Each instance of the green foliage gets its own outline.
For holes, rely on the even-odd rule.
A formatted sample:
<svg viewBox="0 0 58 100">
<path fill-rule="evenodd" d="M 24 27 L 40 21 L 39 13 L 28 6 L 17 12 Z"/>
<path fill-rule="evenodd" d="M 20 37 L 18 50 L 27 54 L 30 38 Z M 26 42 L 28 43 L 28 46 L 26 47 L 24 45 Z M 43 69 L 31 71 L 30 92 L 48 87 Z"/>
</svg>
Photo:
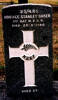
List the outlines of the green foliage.
<svg viewBox="0 0 58 100">
<path fill-rule="evenodd" d="M 58 6 L 58 1 L 56 3 Z"/>
<path fill-rule="evenodd" d="M 4 67 L 5 66 L 0 66 L 0 71 L 2 69 L 3 71 Z"/>
</svg>

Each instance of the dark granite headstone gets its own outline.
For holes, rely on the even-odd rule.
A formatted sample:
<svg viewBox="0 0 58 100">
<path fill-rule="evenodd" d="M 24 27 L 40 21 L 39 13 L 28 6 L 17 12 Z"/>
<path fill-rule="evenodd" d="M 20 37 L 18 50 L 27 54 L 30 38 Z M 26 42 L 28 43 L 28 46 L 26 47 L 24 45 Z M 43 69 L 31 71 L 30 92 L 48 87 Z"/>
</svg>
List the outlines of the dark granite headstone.
<svg viewBox="0 0 58 100">
<path fill-rule="evenodd" d="M 49 96 L 52 95 L 52 89 L 53 91 L 52 82 L 52 65 L 53 67 L 52 61 L 53 63 L 52 56 L 52 52 L 53 54 L 52 47 L 52 9 L 50 5 L 46 5 L 28 4 L 23 5 L 17 4 L 19 5 L 13 5 L 3 8 L 2 13 L 3 26 L 4 36 L 4 40 L 5 54 L 6 72 L 6 73 L 7 91 L 8 95 L 23 95 L 27 94 L 27 97 L 31 97 L 34 96 L 33 99 L 36 99 L 40 94 L 40 96 L 43 95 Z"/>
</svg>

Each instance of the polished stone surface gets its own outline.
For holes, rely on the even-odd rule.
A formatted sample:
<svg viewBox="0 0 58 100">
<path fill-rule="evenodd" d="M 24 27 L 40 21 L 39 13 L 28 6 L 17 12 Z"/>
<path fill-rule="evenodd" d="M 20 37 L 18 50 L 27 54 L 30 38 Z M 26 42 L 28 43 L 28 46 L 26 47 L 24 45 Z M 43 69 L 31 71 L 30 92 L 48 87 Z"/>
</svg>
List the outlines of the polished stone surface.
<svg viewBox="0 0 58 100">
<path fill-rule="evenodd" d="M 33 100 L 37 100 L 35 99 L 34 98 L 34 97 L 31 98 L 27 96 L 19 97 L 14 97 L 16 96 L 12 97 L 8 97 L 7 95 L 6 88 L 6 83 L 2 81 L 1 83 L 0 81 L 0 100 L 28 100 L 26 99 L 31 100 L 29 99 Z M 39 100 L 53 100 L 58 100 L 58 96 L 55 96 L 57 95 L 55 91 L 54 90 L 55 95 L 52 97 L 49 98 L 47 97 L 42 98 L 41 96 L 41 99 L 40 98 L 39 96 Z"/>
</svg>

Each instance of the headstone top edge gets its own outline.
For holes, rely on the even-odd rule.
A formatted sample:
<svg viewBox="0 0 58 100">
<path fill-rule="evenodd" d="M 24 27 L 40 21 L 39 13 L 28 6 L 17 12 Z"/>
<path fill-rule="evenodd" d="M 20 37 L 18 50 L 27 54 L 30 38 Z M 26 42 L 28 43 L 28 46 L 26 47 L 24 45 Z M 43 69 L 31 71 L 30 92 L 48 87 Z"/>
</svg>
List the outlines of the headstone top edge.
<svg viewBox="0 0 58 100">
<path fill-rule="evenodd" d="M 41 6 L 52 7 L 51 5 L 47 4 L 36 4 L 30 3 L 26 3 L 24 4 L 17 4 L 9 5 L 5 7 L 2 8 L 2 10 L 7 8 L 12 7 L 23 6 L 31 5 L 34 6 L 32 5 L 37 6 Z"/>
</svg>

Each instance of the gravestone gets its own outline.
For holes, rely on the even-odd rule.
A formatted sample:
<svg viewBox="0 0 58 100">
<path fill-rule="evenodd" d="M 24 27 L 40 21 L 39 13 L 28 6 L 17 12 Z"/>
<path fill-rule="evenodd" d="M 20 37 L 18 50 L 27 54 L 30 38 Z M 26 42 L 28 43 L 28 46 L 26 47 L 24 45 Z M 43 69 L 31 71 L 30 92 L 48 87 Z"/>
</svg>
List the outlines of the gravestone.
<svg viewBox="0 0 58 100">
<path fill-rule="evenodd" d="M 11 5 L 6 7 L 2 9 L 3 30 L 4 32 L 3 37 L 4 35 L 4 40 L 5 56 L 6 74 L 7 91 L 8 95 L 14 95 L 27 94 L 31 94 L 38 95 L 38 96 L 42 94 L 43 95 L 48 95 L 52 94 L 52 69 L 53 63 L 52 56 L 53 58 L 52 52 L 53 54 L 52 47 L 52 7 L 50 5 L 46 5 L 42 4 L 43 5 L 33 4 L 18 4 L 16 5 Z"/>
</svg>

